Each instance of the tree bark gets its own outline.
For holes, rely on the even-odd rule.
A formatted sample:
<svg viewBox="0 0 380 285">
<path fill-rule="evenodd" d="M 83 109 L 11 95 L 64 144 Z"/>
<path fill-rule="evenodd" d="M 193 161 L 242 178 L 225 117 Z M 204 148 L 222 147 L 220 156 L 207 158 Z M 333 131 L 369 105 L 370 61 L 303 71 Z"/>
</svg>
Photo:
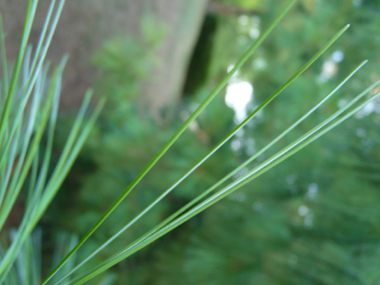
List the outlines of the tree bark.
<svg viewBox="0 0 380 285">
<path fill-rule="evenodd" d="M 154 114 L 157 116 L 159 111 L 178 102 L 182 91 L 189 61 L 196 43 L 207 8 L 207 0 L 195 0 L 190 1 L 186 0 L 162 0 L 153 2 L 153 9 L 154 13 L 159 19 L 163 19 L 169 28 L 168 33 L 161 47 L 158 51 L 159 63 L 153 70 L 151 80 L 143 86 L 143 93 L 147 101 L 150 105 Z"/>
</svg>

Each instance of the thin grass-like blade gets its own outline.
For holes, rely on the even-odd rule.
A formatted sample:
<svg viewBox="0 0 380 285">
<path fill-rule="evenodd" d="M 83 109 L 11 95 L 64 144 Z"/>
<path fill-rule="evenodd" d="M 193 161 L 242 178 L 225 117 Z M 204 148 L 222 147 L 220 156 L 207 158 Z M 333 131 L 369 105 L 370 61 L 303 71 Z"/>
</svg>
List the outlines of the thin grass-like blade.
<svg viewBox="0 0 380 285">
<path fill-rule="evenodd" d="M 55 30 L 58 23 L 59 17 L 62 11 L 65 0 L 61 0 L 59 4 L 51 26 L 46 40 L 44 45 L 42 47 L 42 44 L 45 39 L 46 30 L 48 26 L 48 22 L 50 21 L 52 9 L 54 8 L 55 0 L 51 4 L 48 13 L 44 26 L 35 55 L 29 75 L 27 81 L 24 94 L 23 92 L 22 102 L 18 105 L 18 109 L 16 117 L 13 122 L 13 124 L 7 142 L 0 155 L 0 167 L 4 161 L 3 159 L 4 155 L 8 150 L 10 144 L 16 129 L 21 120 L 21 117 L 26 107 L 34 87 L 34 85 L 40 73 L 43 68 L 43 64 Z M 1 133 L 0 135 L 0 143 L 1 141 Z"/>
<path fill-rule="evenodd" d="M 78 244 L 67 256 L 60 264 L 47 278 L 44 282 L 44 284 L 58 271 L 74 252 L 78 250 L 83 244 L 104 221 L 118 206 L 157 162 L 188 127 L 211 101 L 215 98 L 228 82 L 235 72 L 242 66 L 276 26 L 296 2 L 298 0 L 292 0 L 285 8 L 282 12 L 273 22 L 268 28 L 256 41 L 241 58 L 227 75 L 208 96 L 193 113 L 175 133 L 152 160 L 148 164 L 124 191 L 95 224 L 85 235 L 79 242 Z"/>
<path fill-rule="evenodd" d="M 34 126 L 37 109 L 40 101 L 41 93 L 35 93 L 32 107 L 33 113 L 32 113 L 28 123 L 28 128 L 17 167 L 12 179 L 12 182 L 8 190 L 7 196 L 4 202 L 4 206 L 0 210 L 0 229 L 1 229 L 13 206 L 24 182 L 27 176 L 39 144 L 42 138 L 43 133 L 50 114 L 51 106 L 54 98 L 53 96 L 58 78 L 63 70 L 57 69 L 54 74 L 50 87 L 49 93 L 52 94 L 46 98 L 45 105 L 42 112 L 43 116 L 43 119 L 37 127 L 36 131 L 34 130 L 35 126 Z M 34 136 L 31 145 L 29 142 L 30 138 L 34 132 Z"/>
<path fill-rule="evenodd" d="M 37 151 L 50 115 L 51 108 L 54 97 L 49 95 L 42 111 L 42 119 L 39 125 L 37 130 L 34 134 L 33 141 L 28 145 L 28 150 L 25 161 L 22 165 L 18 179 L 11 185 L 10 192 L 7 196 L 4 202 L 4 207 L 0 211 L 0 228 L 3 226 L 14 204 L 24 182 L 29 172 L 29 170 L 34 160 L 35 155 Z M 16 253 L 20 246 L 21 238 L 20 241 L 12 244 L 12 245 L 0 263 L 0 277 L 2 274 L 14 259 Z M 51 87 L 52 93 L 54 90 L 55 80 L 53 80 Z M 56 70 L 56 77 L 59 73 Z M 18 230 L 22 230 L 21 228 Z"/>
<path fill-rule="evenodd" d="M 90 133 L 105 104 L 105 100 L 100 100 L 95 109 L 86 123 L 78 138 L 73 146 L 71 151 L 66 158 L 61 168 L 55 177 L 50 179 L 46 187 L 44 192 L 44 196 L 42 197 L 40 205 L 36 215 L 36 222 L 40 219 L 47 208 L 56 194 L 64 179 L 67 175 L 79 153 L 83 145 Z"/>
<path fill-rule="evenodd" d="M 174 221 L 167 225 L 151 236 L 142 242 L 133 247 L 130 247 L 108 259 L 91 272 L 77 278 L 69 283 L 74 285 L 82 284 L 98 275 L 135 252 L 146 246 L 160 237 L 182 224 L 189 219 L 217 202 L 267 171 L 276 165 L 297 152 L 321 136 L 347 119 L 353 115 L 371 101 L 375 99 L 379 96 L 380 92 L 372 96 L 344 115 L 343 113 L 348 110 L 380 82 L 378 81 L 360 94 L 348 104 L 316 127 L 281 151 L 264 162 L 245 175 L 202 202 Z"/>
<path fill-rule="evenodd" d="M 66 150 L 60 158 L 62 162 L 61 165 L 57 165 L 55 171 L 50 179 L 51 183 L 46 185 L 43 196 L 37 199 L 35 198 L 41 195 L 42 186 L 44 186 L 43 180 L 44 181 L 46 177 L 46 172 L 41 173 L 40 178 L 41 183 L 37 184 L 34 202 L 34 205 L 28 207 L 23 221 L 20 227 L 18 236 L 12 244 L 5 257 L 0 265 L 0 273 L 4 266 L 9 266 L 16 256 L 20 249 L 23 242 L 31 232 L 39 220 L 59 188 L 71 167 L 89 133 L 93 126 L 100 112 L 102 106 L 100 103 L 83 130 L 78 136 L 83 119 L 91 98 L 91 93 L 88 93 L 84 102 L 81 114 L 79 116 L 79 120 L 76 121 L 76 128 L 74 128 L 70 137 L 71 139 L 66 146 Z M 50 142 L 52 145 L 53 133 L 56 117 L 56 112 L 59 110 L 57 104 L 53 113 L 53 122 L 51 122 Z M 45 163 L 48 164 L 48 160 L 50 157 L 50 153 L 48 158 L 45 157 Z M 47 165 L 41 169 L 46 171 L 47 171 Z M 56 92 L 60 92 L 58 88 Z M 49 96 L 55 98 L 57 96 Z M 75 140 L 77 136 L 79 138 Z"/>
<path fill-rule="evenodd" d="M 167 195 L 196 169 L 213 154 L 232 137 L 243 127 L 260 111 L 285 89 L 289 85 L 295 80 L 317 59 L 337 40 L 348 27 L 348 24 L 340 31 L 310 60 L 302 68 L 274 93 L 260 106 L 245 120 L 238 126 L 224 139 L 208 154 L 174 184 L 162 194 L 153 202 L 129 223 L 97 249 L 88 257 L 85 260 L 75 267 L 73 271 L 66 275 L 67 276 L 73 273 L 119 236 L 126 230 L 136 222 Z M 259 156 L 268 149 L 305 119 L 325 102 L 329 98 L 336 92 L 358 71 L 368 62 L 367 60 L 363 62 L 354 70 L 331 92 L 324 98 L 313 108 L 279 136 L 264 148 L 252 157 L 205 192 L 188 206 L 184 207 L 179 213 L 175 213 L 178 215 L 206 196 Z M 152 230 L 153 232 L 177 216 L 174 213 L 173 215 Z M 152 232 L 150 231 L 145 235 L 148 236 Z"/>
<path fill-rule="evenodd" d="M 29 0 L 26 15 L 20 50 L 9 81 L 8 76 L 8 67 L 1 18 L 0 22 L 0 58 L 2 62 L 3 78 L 0 94 L 0 229 L 2 228 L 28 176 L 30 175 L 26 209 L 22 222 L 12 239 L 11 245 L 5 253 L 2 249 L 0 263 L 0 283 L 8 283 L 7 273 L 11 270 L 11 265 L 16 261 L 18 263 L 23 262 L 15 258 L 20 254 L 23 244 L 27 247 L 28 254 L 32 254 L 32 250 L 27 241 L 32 231 L 52 200 L 68 173 L 91 130 L 104 104 L 103 100 L 98 104 L 89 121 L 83 125 L 83 120 L 92 95 L 89 93 L 81 111 L 80 118 L 70 135 L 69 140 L 50 180 L 47 183 L 47 178 L 53 144 L 54 133 L 58 110 L 59 95 L 61 87 L 61 76 L 65 60 L 55 72 L 49 86 L 47 97 L 43 99 L 47 70 L 44 66 L 45 58 L 59 19 L 65 0 L 52 0 L 46 17 L 33 59 L 31 53 L 31 47 L 27 48 L 28 41 L 37 6 L 39 0 Z M 47 144 L 41 166 L 38 159 L 40 143 L 49 120 L 50 121 L 47 136 Z M 40 279 L 36 276 L 24 276 L 22 283 L 28 282 L 33 279 Z M 33 265 L 26 262 L 20 265 L 26 269 L 31 269 Z M 55 2 L 59 2 L 57 8 Z"/>
<path fill-rule="evenodd" d="M 24 217 L 14 238 L 12 244 L 10 251 L 14 254 L 5 256 L 10 260 L 8 267 L 9 267 L 18 255 L 21 250 L 23 243 L 27 237 L 25 231 L 32 218 L 33 211 L 38 205 L 42 189 L 44 187 L 47 175 L 53 143 L 54 133 L 58 111 L 58 107 L 61 84 L 61 74 L 58 72 L 56 81 L 53 80 L 54 87 L 52 87 L 52 93 L 47 96 L 53 97 L 53 107 L 50 116 L 50 121 L 49 125 L 47 146 L 39 175 L 37 175 L 38 166 L 38 149 L 37 149 L 32 167 L 29 192 Z M 63 62 L 60 69 L 62 72 L 64 63 Z M 13 243 L 19 245 L 13 247 Z M 35 86 L 38 87 L 39 83 Z"/>
<path fill-rule="evenodd" d="M 9 87 L 2 110 L 0 110 L 1 114 L 0 119 L 0 146 L 3 141 L 3 137 L 5 132 L 12 103 L 16 88 L 19 78 L 20 72 L 27 46 L 30 33 L 35 14 L 38 1 L 29 0 L 26 14 L 25 19 L 24 31 L 22 37 L 19 54 L 18 54 L 15 65 L 13 71 Z"/>
</svg>

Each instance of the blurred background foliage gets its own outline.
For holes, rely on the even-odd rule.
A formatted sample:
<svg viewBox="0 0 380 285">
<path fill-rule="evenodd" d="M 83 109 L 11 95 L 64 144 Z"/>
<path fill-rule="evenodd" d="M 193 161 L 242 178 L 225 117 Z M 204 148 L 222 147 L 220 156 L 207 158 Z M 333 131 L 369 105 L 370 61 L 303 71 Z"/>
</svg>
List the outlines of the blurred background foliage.
<svg viewBox="0 0 380 285">
<path fill-rule="evenodd" d="M 111 269 L 117 276 L 118 284 L 380 284 L 380 167 L 379 102 L 376 101 L 347 122 L 285 162 L 147 248 Z M 251 111 L 288 79 L 337 31 L 350 21 L 353 27 L 319 60 L 229 143 L 222 148 L 147 215 L 88 264 L 96 264 L 154 226 L 263 147 L 308 110 L 337 85 L 357 65 L 366 58 L 371 61 L 344 88 L 312 116 L 278 144 L 270 153 L 283 147 L 308 130 L 379 77 L 380 48 L 380 2 L 375 0 L 340 1 L 336 0 L 301 0 L 224 90 L 177 142 L 101 228 L 78 256 L 80 260 L 122 227 L 186 172 L 241 121 L 242 113 Z M 221 0 L 210 3 L 188 66 L 180 102 L 160 111 L 161 118 L 154 116 L 141 95 L 144 82 L 161 59 L 154 51 L 160 48 L 169 28 L 149 14 L 141 22 L 141 36 L 128 35 L 107 40 L 92 57 L 91 62 L 100 73 L 94 87 L 97 94 L 108 98 L 108 105 L 73 170 L 42 224 L 44 230 L 50 232 L 62 230 L 82 236 L 126 187 L 216 84 L 282 8 L 278 0 Z M 227 91 L 240 84 L 249 93 L 245 105 L 238 110 L 226 105 L 227 96 L 244 96 Z M 59 136 L 66 138 L 71 116 L 62 116 Z M 270 156 L 266 154 L 260 160 Z"/>
</svg>

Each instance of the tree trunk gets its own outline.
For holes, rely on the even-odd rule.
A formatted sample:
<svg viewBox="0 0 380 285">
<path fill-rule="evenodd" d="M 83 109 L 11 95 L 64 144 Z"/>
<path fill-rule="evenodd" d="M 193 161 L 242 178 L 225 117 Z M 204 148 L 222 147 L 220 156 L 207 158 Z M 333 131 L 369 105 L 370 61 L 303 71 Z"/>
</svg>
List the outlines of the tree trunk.
<svg viewBox="0 0 380 285">
<path fill-rule="evenodd" d="M 150 13 L 159 21 L 167 24 L 168 30 L 160 48 L 156 53 L 160 60 L 153 70 L 149 80 L 142 85 L 142 98 L 150 105 L 153 112 L 157 115 L 161 109 L 178 101 L 180 97 L 188 63 L 198 35 L 207 7 L 208 0 L 73 0 L 67 0 L 55 35 L 48 56 L 54 62 L 58 62 L 63 55 L 67 53 L 70 57 L 64 75 L 64 86 L 61 105 L 64 110 L 77 108 L 80 104 L 87 88 L 91 87 L 96 75 L 95 69 L 89 64 L 89 59 L 104 41 L 118 35 L 127 35 L 140 36 L 140 21 L 144 13 Z M 19 48 L 19 43 L 22 31 L 27 1 L 19 0 L 2 0 L 0 4 L 0 10 L 3 16 L 8 54 L 8 58 L 14 60 Z M 32 30 L 31 41 L 35 45 L 38 39 L 50 1 L 40 0 L 35 23 Z"/>
</svg>

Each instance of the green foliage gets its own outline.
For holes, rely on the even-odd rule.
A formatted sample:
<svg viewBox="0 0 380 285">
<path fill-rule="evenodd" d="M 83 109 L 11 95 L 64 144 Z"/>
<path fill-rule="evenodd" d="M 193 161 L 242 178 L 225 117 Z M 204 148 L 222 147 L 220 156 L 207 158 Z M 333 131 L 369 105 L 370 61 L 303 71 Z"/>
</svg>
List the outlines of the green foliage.
<svg viewBox="0 0 380 285">
<path fill-rule="evenodd" d="M 148 79 L 148 76 L 159 60 L 156 56 L 156 51 L 161 45 L 162 41 L 166 34 L 167 27 L 156 19 L 151 14 L 146 14 L 140 21 L 141 37 L 125 36 L 118 36 L 104 43 L 102 47 L 92 58 L 92 63 L 97 67 L 100 72 L 100 79 L 95 85 L 97 92 L 107 99 L 112 111 L 105 110 L 104 116 L 114 123 L 116 127 L 121 127 L 126 124 L 125 118 L 135 107 L 138 103 L 141 92 L 141 84 Z"/>
<path fill-rule="evenodd" d="M 359 284 L 377 284 L 379 279 L 378 260 L 379 244 L 378 209 L 379 199 L 378 152 L 377 148 L 379 115 L 375 110 L 364 112 L 348 122 L 275 169 L 259 178 L 250 186 L 245 186 L 243 191 L 230 195 L 230 201 L 224 201 L 202 214 L 203 223 L 198 229 L 184 232 L 179 239 L 156 251 L 156 279 L 158 284 Z M 304 10 L 302 6 L 295 10 L 263 45 L 253 60 L 240 74 L 241 78 L 251 81 L 255 89 L 254 104 L 261 101 L 288 77 L 288 73 L 294 71 L 321 43 L 321 39 L 331 31 L 331 27 L 342 25 L 345 19 L 350 19 L 353 25 L 348 37 L 343 37 L 334 50 L 344 51 L 344 60 L 337 64 L 336 74 L 322 83 L 320 76 L 323 66 L 323 60 L 318 62 L 264 111 L 261 118 L 256 120 L 254 126 L 245 130 L 242 147 L 239 153 L 245 158 L 248 138 L 254 138 L 255 149 L 263 147 L 281 131 L 301 115 L 299 106 L 308 106 L 343 78 L 359 58 L 370 58 L 370 62 L 364 73 L 358 75 L 344 92 L 350 95 L 358 91 L 368 82 L 379 76 L 379 55 L 375 52 L 379 37 L 374 35 L 374 29 L 379 25 L 377 17 L 371 17 L 375 4 L 365 1 L 357 7 L 350 1 L 317 1 L 315 10 Z M 240 48 L 246 47 L 250 36 L 238 19 L 221 19 L 214 57 L 225 61 L 216 60 L 214 72 L 223 72 L 228 64 L 235 61 Z M 285 145 L 326 116 L 328 111 L 345 102 L 338 96 L 330 101 L 313 116 L 301 124 L 301 128 L 283 139 L 278 147 Z M 225 47 L 232 41 L 231 36 L 240 44 L 226 51 Z M 324 55 L 324 61 L 328 61 L 334 49 Z M 264 25 L 267 17 L 263 13 L 260 25 Z M 372 106 L 378 111 L 378 101 Z M 270 9 L 268 15 L 276 9 Z"/>
<path fill-rule="evenodd" d="M 228 199 L 214 206 L 158 243 L 140 253 L 129 262 L 122 263 L 119 267 L 130 284 L 335 284 L 339 282 L 346 284 L 376 284 L 377 268 L 373 263 L 379 251 L 377 243 L 378 237 L 378 197 L 375 160 L 371 163 L 369 158 L 377 157 L 373 147 L 377 135 L 365 139 L 370 146 L 366 147 L 356 133 L 360 126 L 375 133 L 378 116 L 374 113 L 361 119 L 351 120 L 327 137 L 310 146 L 300 154 L 231 195 Z M 185 181 L 141 221 L 129 229 L 120 241 L 116 240 L 113 247 L 103 251 L 106 256 L 130 239 L 145 231 L 195 195 L 201 184 L 203 189 L 238 165 L 247 157 L 249 139 L 254 137 L 254 150 L 259 150 L 297 119 L 305 110 L 310 108 L 346 76 L 349 70 L 363 58 L 371 59 L 364 73 L 355 76 L 348 88 L 341 89 L 349 96 L 358 92 L 378 75 L 376 64 L 379 60 L 377 54 L 368 54 L 377 44 L 377 37 L 369 37 L 377 23 L 373 16 L 367 23 L 359 20 L 366 13 L 372 13 L 367 6 L 356 8 L 351 4 L 339 2 L 323 2 L 303 1 L 263 45 L 251 61 L 240 70 L 239 78 L 252 82 L 255 90 L 252 108 L 261 102 L 316 52 L 332 29 L 343 25 L 346 19 L 352 19 L 354 26 L 348 36 L 344 37 L 282 95 L 267 107 L 239 139 L 242 143 L 241 149 L 234 151 L 228 146 L 223 148 L 206 164 L 193 173 L 190 179 Z M 156 126 L 150 116 L 137 108 L 124 115 L 126 124 L 124 128 L 112 129 L 107 127 L 103 137 L 98 138 L 93 157 L 98 169 L 86 178 L 81 189 L 89 208 L 104 208 L 102 201 L 93 199 L 91 189 L 104 189 L 103 197 L 111 196 L 111 191 L 132 180 L 149 159 L 177 128 L 181 115 L 175 117 L 169 126 Z M 118 216 L 131 217 L 130 212 L 137 213 L 153 199 L 149 193 L 159 193 L 179 177 L 224 137 L 222 133 L 232 128 L 232 112 L 227 116 L 223 100 L 216 100 L 199 118 L 189 132 L 184 135 L 163 158 L 129 198 Z M 219 18 L 209 71 L 210 82 L 195 95 L 186 98 L 186 104 L 178 109 L 178 114 L 185 114 L 207 96 L 207 90 L 224 75 L 228 66 L 234 63 L 256 35 L 251 26 L 260 29 L 277 12 L 275 8 L 260 16 L 238 18 Z M 337 95 L 280 142 L 271 153 L 284 147 L 327 116 L 333 110 L 345 101 Z M 344 52 L 344 60 L 338 63 L 336 73 L 325 81 L 320 80 L 324 62 L 328 61 L 336 49 Z M 122 226 L 110 223 L 109 234 Z M 372 169 L 371 174 L 363 174 L 359 168 Z M 263 5 L 277 7 L 274 2 L 266 1 Z M 258 164 L 270 154 L 261 155 Z M 102 127 L 111 125 L 104 119 Z M 367 31 L 359 35 L 354 31 Z M 366 42 L 360 41 L 367 35 Z M 96 188 L 101 182 L 104 187 Z"/>
<path fill-rule="evenodd" d="M 348 93 L 360 94 L 352 100 L 333 99 L 320 108 L 332 95 L 366 63 L 359 64 L 368 50 L 363 49 L 362 54 L 341 43 L 340 51 L 353 60 L 340 62 L 336 53 L 322 56 L 322 60 L 308 69 L 349 27 L 343 27 L 326 45 L 323 41 L 331 36 L 331 27 L 316 29 L 309 18 L 317 2 L 304 0 L 274 33 L 272 38 L 266 38 L 295 2 L 291 2 L 286 8 L 274 6 L 275 1 L 262 1 L 265 5 L 273 7 L 265 16 L 234 19 L 220 19 L 208 76 L 212 79 L 181 106 L 177 107 L 173 121 L 169 125 L 158 126 L 138 99 L 141 84 L 156 60 L 149 48 L 156 48 L 165 29 L 149 17 L 142 21 L 143 41 L 130 38 L 109 41 L 93 59 L 104 75 L 97 88 L 109 98 L 109 106 L 97 125 L 82 159 L 92 166 L 93 170 L 80 177 L 80 187 L 69 205 L 74 209 L 68 218 L 60 208 L 50 223 L 73 230 L 83 238 L 73 242 L 55 260 L 55 266 L 42 284 L 60 284 L 78 270 L 79 275 L 68 284 L 81 284 L 89 280 L 94 284 L 335 284 L 376 284 L 378 277 L 379 238 L 378 179 L 376 168 L 378 135 L 373 130 L 379 119 L 376 112 L 377 82 L 361 93 L 379 74 L 374 66 L 363 77 L 357 76 Z M 7 218 L 28 175 L 29 189 L 24 218 L 10 247 L 0 263 L 0 271 L 6 274 L 18 255 L 16 273 L 9 274 L 10 284 L 17 278 L 25 283 L 27 278 L 21 274 L 20 265 L 28 273 L 32 263 L 28 258 L 33 247 L 30 234 L 62 183 L 100 110 L 99 106 L 82 130 L 82 122 L 90 96 L 85 102 L 70 132 L 64 129 L 62 137 L 68 138 L 56 167 L 51 176 L 47 175 L 52 151 L 62 66 L 53 75 L 42 112 L 38 112 L 45 91 L 46 73 L 41 73 L 28 115 L 26 138 L 19 151 L 18 141 L 24 134 L 20 123 L 14 120 L 13 113 L 24 114 L 15 95 L 24 91 L 17 76 L 21 69 L 25 50 L 21 50 L 11 81 L 4 80 L 6 95 L 1 96 L 0 147 L 5 164 L 0 164 L 0 184 L 6 207 L 0 209 L 0 222 Z M 255 92 L 247 120 L 233 122 L 233 113 L 217 95 L 225 86 L 244 79 L 253 84 Z M 275 172 L 269 170 L 354 114 L 359 118 L 352 123 L 358 131 L 352 132 L 352 127 L 340 128 L 333 134 L 277 167 Z M 345 16 L 355 7 L 339 1 L 323 2 L 324 17 L 334 18 L 332 26 L 341 28 L 343 20 L 333 16 L 335 9 Z M 25 48 L 37 1 L 30 1 L 23 43 Z M 48 125 L 46 150 L 39 160 L 39 146 L 45 125 Z M 9 174 L 18 153 L 21 173 Z M 242 8 L 255 8 L 258 1 L 239 1 Z M 100 279 L 99 274 L 116 264 L 115 273 Z M 34 71 L 25 60 L 24 73 L 30 79 Z M 363 24 L 364 29 L 372 30 L 378 19 Z M 39 284 L 36 265 L 30 277 Z M 344 137 L 353 137 L 350 144 L 341 144 Z M 146 247 L 165 234 L 169 234 L 151 247 Z M 7 191 L 7 176 L 13 179 Z M 251 63 L 249 58 L 255 50 L 256 56 Z M 363 6 L 373 7 L 371 2 L 365 2 Z M 228 195 L 228 199 L 210 207 Z M 299 120 L 305 109 L 310 111 Z M 266 23 L 268 18 L 275 19 L 271 24 Z M 7 141 L 13 142 L 9 152 Z M 232 145 L 225 143 L 233 137 Z M 11 129 L 16 125 L 14 138 Z M 73 263 L 76 256 L 80 264 Z"/>
</svg>

